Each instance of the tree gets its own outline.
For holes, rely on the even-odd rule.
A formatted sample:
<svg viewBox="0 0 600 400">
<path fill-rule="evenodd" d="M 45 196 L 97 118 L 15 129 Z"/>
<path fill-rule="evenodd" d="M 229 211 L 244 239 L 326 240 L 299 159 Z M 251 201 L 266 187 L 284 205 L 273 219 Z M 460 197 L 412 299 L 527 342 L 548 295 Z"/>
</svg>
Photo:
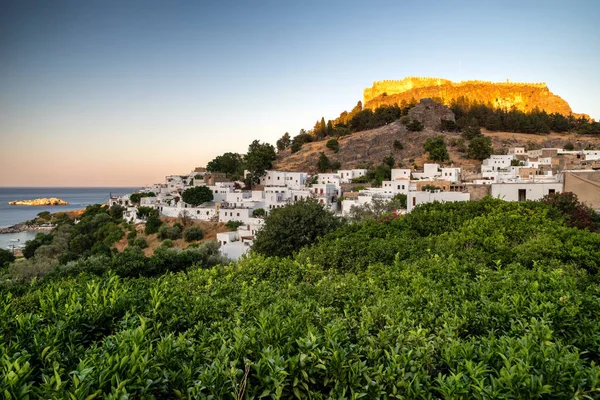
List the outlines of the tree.
<svg viewBox="0 0 600 400">
<path fill-rule="evenodd" d="M 573 143 L 569 142 L 568 142 L 564 144 L 563 149 L 568 151 L 572 151 L 574 150 L 574 146 Z"/>
<path fill-rule="evenodd" d="M 489 137 L 481 135 L 472 139 L 469 144 L 468 149 L 468 156 L 473 159 L 481 160 L 489 158 L 493 151 L 491 144 L 491 140 Z"/>
<path fill-rule="evenodd" d="M 123 218 L 123 214 L 125 210 L 125 207 L 115 203 L 109 209 L 109 214 L 112 218 L 116 220 L 120 220 Z"/>
<path fill-rule="evenodd" d="M 277 149 L 279 152 L 282 151 L 287 148 L 291 145 L 291 138 L 288 132 L 286 132 L 276 143 Z"/>
<path fill-rule="evenodd" d="M 407 196 L 403 194 L 398 194 L 391 200 L 379 198 L 373 198 L 371 202 L 366 203 L 362 205 L 355 205 L 350 208 L 349 216 L 349 220 L 353 222 L 357 222 L 371 220 L 376 220 L 385 214 L 393 212 L 399 209 L 406 209 Z"/>
<path fill-rule="evenodd" d="M 193 206 L 197 206 L 207 202 L 212 201 L 214 197 L 212 191 L 208 187 L 204 186 L 198 186 L 192 188 L 186 189 L 182 194 L 182 199 L 184 202 Z"/>
<path fill-rule="evenodd" d="M 394 140 L 393 145 L 394 149 L 399 150 L 403 150 L 404 148 L 402 143 L 398 140 Z"/>
<path fill-rule="evenodd" d="M 0 268 L 5 267 L 6 265 L 15 261 L 15 257 L 11 251 L 3 249 L 0 249 Z"/>
<path fill-rule="evenodd" d="M 244 162 L 242 156 L 237 153 L 227 152 L 222 155 L 216 157 L 212 160 L 208 162 L 206 168 L 208 172 L 220 172 L 225 173 L 228 178 L 232 179 L 236 179 L 242 176 L 244 171 Z"/>
<path fill-rule="evenodd" d="M 318 238 L 336 229 L 342 225 L 342 221 L 315 200 L 311 199 L 305 199 L 272 211 L 265 219 L 264 227 L 255 235 L 252 251 L 261 254 L 268 256 L 288 257 L 303 247 L 312 243 Z"/>
<path fill-rule="evenodd" d="M 158 211 L 153 209 L 149 214 L 147 217 L 145 227 L 145 233 L 148 235 L 153 234 L 158 232 L 158 230 L 163 223 L 159 216 L 159 215 Z"/>
<path fill-rule="evenodd" d="M 421 131 L 424 129 L 423 124 L 417 120 L 412 120 L 411 122 L 406 125 L 407 129 L 412 132 L 416 132 Z"/>
<path fill-rule="evenodd" d="M 183 237 L 186 242 L 190 242 L 200 240 L 202 239 L 204 234 L 202 229 L 198 226 L 192 226 L 188 228 L 183 232 Z"/>
<path fill-rule="evenodd" d="M 584 230 L 599 231 L 600 229 L 600 214 L 595 211 L 591 208 L 578 200 L 577 194 L 570 192 L 549 194 L 543 197 L 541 202 L 550 205 L 560 212 L 565 219 L 569 226 Z"/>
<path fill-rule="evenodd" d="M 395 164 L 395 160 L 392 154 L 389 155 L 383 158 L 382 163 L 387 165 L 391 168 L 393 168 Z"/>
<path fill-rule="evenodd" d="M 264 208 L 258 208 L 254 210 L 253 209 L 252 216 L 255 217 L 264 217 L 266 214 L 266 212 Z"/>
<path fill-rule="evenodd" d="M 324 152 L 321 152 L 317 163 L 317 168 L 318 172 L 326 172 L 331 169 L 331 164 L 329 159 L 325 154 Z"/>
<path fill-rule="evenodd" d="M 275 149 L 271 144 L 265 143 L 261 143 L 257 140 L 254 140 L 249 146 L 245 159 L 246 167 L 250 174 L 251 182 L 258 183 L 260 179 L 265 173 L 268 170 L 272 168 L 272 163 L 277 157 Z"/>
<path fill-rule="evenodd" d="M 444 137 L 442 135 L 432 138 L 428 138 L 423 147 L 425 151 L 429 152 L 429 159 L 432 161 L 437 161 L 442 162 L 448 160 L 449 156 L 445 142 Z"/>
<path fill-rule="evenodd" d="M 479 126 L 469 126 L 465 128 L 464 128 L 461 134 L 463 138 L 467 140 L 471 140 L 477 137 L 482 135 L 481 130 Z"/>
<path fill-rule="evenodd" d="M 326 146 L 329 149 L 335 152 L 336 154 L 339 150 L 339 143 L 337 139 L 331 139 L 327 141 Z"/>
</svg>

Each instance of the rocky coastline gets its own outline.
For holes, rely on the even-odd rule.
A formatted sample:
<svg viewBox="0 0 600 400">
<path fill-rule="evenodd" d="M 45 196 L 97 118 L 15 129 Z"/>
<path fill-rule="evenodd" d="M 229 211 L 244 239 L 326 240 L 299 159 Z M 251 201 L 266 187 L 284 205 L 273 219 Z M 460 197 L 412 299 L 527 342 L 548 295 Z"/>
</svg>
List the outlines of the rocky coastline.
<svg viewBox="0 0 600 400">
<path fill-rule="evenodd" d="M 20 223 L 9 227 L 0 228 L 0 234 L 6 234 L 26 232 L 50 232 L 55 226 L 50 224 L 46 225 L 28 225 L 24 223 Z"/>
<path fill-rule="evenodd" d="M 17 200 L 9 202 L 8 205 L 29 206 L 46 206 L 65 205 L 69 205 L 69 203 L 61 199 L 57 198 L 37 198 L 39 199 L 23 200 Z"/>
</svg>

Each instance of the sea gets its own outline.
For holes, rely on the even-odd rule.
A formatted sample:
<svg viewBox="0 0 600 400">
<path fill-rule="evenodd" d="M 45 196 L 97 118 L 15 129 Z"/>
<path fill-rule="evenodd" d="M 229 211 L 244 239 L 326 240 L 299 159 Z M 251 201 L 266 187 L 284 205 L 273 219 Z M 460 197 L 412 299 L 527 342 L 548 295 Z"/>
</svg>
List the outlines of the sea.
<svg viewBox="0 0 600 400">
<path fill-rule="evenodd" d="M 0 187 L 0 227 L 8 227 L 35 218 L 40 212 L 47 211 L 52 213 L 82 209 L 89 205 L 107 203 L 110 195 L 122 195 L 134 192 L 141 188 L 133 187 L 94 187 L 90 188 L 58 187 Z M 0 248 L 10 250 L 13 246 L 22 247 L 26 241 L 35 237 L 36 232 L 19 232 L 21 233 L 0 234 Z M 60 206 L 18 206 L 8 205 L 9 201 L 24 200 L 55 197 L 67 201 L 70 205 Z"/>
</svg>

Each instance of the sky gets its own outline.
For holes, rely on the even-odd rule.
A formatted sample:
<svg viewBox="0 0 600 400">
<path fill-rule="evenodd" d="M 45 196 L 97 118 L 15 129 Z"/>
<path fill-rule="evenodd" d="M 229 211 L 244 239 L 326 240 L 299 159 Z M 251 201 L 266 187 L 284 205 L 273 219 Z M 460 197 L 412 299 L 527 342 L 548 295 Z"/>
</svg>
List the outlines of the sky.
<svg viewBox="0 0 600 400">
<path fill-rule="evenodd" d="M 461 80 L 517 81 L 546 82 L 551 91 L 568 101 L 574 111 L 600 120 L 600 23 L 600 1 L 450 1 L 444 0 L 396 1 L 151 1 L 64 1 L 0 0 L 0 186 L 141 186 L 164 181 L 165 175 L 186 173 L 227 151 L 244 153 L 254 139 L 273 144 L 287 131 L 293 136 L 302 128 L 310 129 L 319 118 L 332 119 L 362 100 L 363 90 L 377 80 L 422 76 Z"/>
</svg>

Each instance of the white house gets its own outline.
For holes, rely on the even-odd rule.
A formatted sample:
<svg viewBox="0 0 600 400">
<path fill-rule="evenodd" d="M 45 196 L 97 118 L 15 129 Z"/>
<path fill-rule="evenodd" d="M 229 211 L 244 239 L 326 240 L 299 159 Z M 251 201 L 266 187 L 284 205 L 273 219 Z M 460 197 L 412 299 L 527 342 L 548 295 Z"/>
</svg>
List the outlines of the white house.
<svg viewBox="0 0 600 400">
<path fill-rule="evenodd" d="M 410 180 L 405 179 L 399 180 L 383 181 L 382 184 L 382 188 L 384 191 L 384 193 L 394 196 L 398 194 L 408 194 L 410 184 Z"/>
<path fill-rule="evenodd" d="M 413 172 L 412 175 L 414 179 L 431 179 L 436 177 L 441 176 L 440 165 L 438 164 L 429 163 L 425 163 L 424 166 L 424 171 L 422 172 Z"/>
<path fill-rule="evenodd" d="M 411 212 L 415 207 L 421 204 L 436 202 L 445 202 L 470 201 L 470 193 L 458 192 L 448 192 L 438 191 L 434 192 L 426 191 L 412 191 L 408 193 L 407 206 L 407 212 Z"/>
<path fill-rule="evenodd" d="M 393 181 L 403 179 L 409 179 L 410 181 L 411 175 L 411 170 L 409 169 L 392 169 L 391 172 L 391 180 Z"/>
<path fill-rule="evenodd" d="M 460 181 L 460 177 L 461 169 L 459 168 L 452 167 L 448 167 L 446 168 L 441 168 L 441 174 L 439 178 L 439 179 L 451 182 L 452 183 L 456 183 Z"/>
<path fill-rule="evenodd" d="M 354 169 L 350 170 L 338 170 L 337 173 L 339 175 L 340 179 L 340 183 L 351 183 L 352 179 L 358 178 L 366 175 L 367 171 L 366 169 Z"/>
<path fill-rule="evenodd" d="M 524 155 L 526 154 L 525 149 L 524 147 L 514 147 L 508 149 L 508 154 L 511 155 Z"/>
<path fill-rule="evenodd" d="M 341 180 L 340 176 L 336 173 L 321 173 L 317 175 L 317 180 L 319 184 L 335 184 L 336 186 L 340 186 Z"/>
<path fill-rule="evenodd" d="M 560 193 L 563 191 L 563 182 L 552 181 L 550 182 L 525 182 L 503 183 L 492 183 L 491 192 L 492 197 L 499 198 L 508 201 L 515 201 L 538 200 L 547 194 Z"/>
<path fill-rule="evenodd" d="M 595 160 L 600 160 L 600 150 L 583 150 L 583 152 L 586 161 Z"/>
</svg>

